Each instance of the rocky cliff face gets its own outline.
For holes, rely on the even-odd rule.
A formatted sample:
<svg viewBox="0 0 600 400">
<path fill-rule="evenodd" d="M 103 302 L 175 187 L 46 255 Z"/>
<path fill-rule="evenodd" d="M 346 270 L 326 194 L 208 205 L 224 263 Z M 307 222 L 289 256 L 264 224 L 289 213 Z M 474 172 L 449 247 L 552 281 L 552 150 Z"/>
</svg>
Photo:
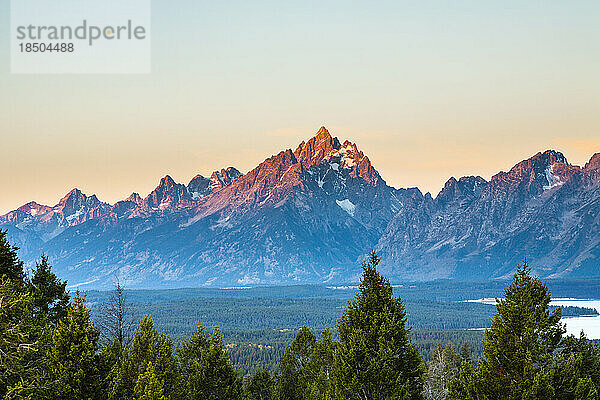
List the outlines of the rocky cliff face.
<svg viewBox="0 0 600 400">
<path fill-rule="evenodd" d="M 584 168 L 570 165 L 561 153 L 547 150 L 519 163 L 509 171 L 496 174 L 489 181 L 475 176 L 450 179 L 435 198 L 416 189 L 396 189 L 388 186 L 366 156 L 353 142 L 337 140 L 323 127 L 312 138 L 267 159 L 244 175 L 232 167 L 213 172 L 209 178 L 197 174 L 186 186 L 166 175 L 145 199 L 135 193 L 111 206 L 75 189 L 52 207 L 30 202 L 0 218 L 0 225 L 21 248 L 22 257 L 31 263 L 45 251 L 58 272 L 73 285 L 86 283 L 91 287 L 109 286 L 115 274 L 133 287 L 271 284 L 302 282 L 347 282 L 357 279 L 364 254 L 375 247 L 383 257 L 382 269 L 394 280 L 447 278 L 482 279 L 507 276 L 525 256 L 544 277 L 599 276 L 600 248 L 600 154 L 594 155 Z"/>
<path fill-rule="evenodd" d="M 437 277 L 476 279 L 503 277 L 510 275 L 518 263 L 527 258 L 540 275 L 548 277 L 581 276 L 600 276 L 599 248 L 600 182 L 594 172 L 594 159 L 584 169 L 570 165 L 562 154 L 554 151 L 545 151 L 517 164 L 508 172 L 499 172 L 488 182 L 478 177 L 464 177 L 457 181 L 452 177 L 436 198 L 408 204 L 393 218 L 377 246 L 384 259 L 384 269 L 393 276 L 416 279 L 429 279 Z"/>
<path fill-rule="evenodd" d="M 309 140 L 300 144 L 295 151 L 288 149 L 267 159 L 245 175 L 232 167 L 213 172 L 209 179 L 197 174 L 187 185 L 177 183 L 169 176 L 165 176 L 151 193 L 143 199 L 137 194 L 93 214 L 57 235 L 40 237 L 38 244 L 26 252 L 27 259 L 34 259 L 41 250 L 48 253 L 57 269 L 73 283 L 90 282 L 92 286 L 103 285 L 115 272 L 132 285 L 235 285 L 345 280 L 361 272 L 357 260 L 365 250 L 374 246 L 405 199 L 422 196 L 418 189 L 398 190 L 388 186 L 358 147 L 347 141 L 342 144 L 323 127 Z M 3 219 L 3 225 L 11 226 L 12 236 L 23 242 L 33 232 L 7 215 Z"/>
</svg>

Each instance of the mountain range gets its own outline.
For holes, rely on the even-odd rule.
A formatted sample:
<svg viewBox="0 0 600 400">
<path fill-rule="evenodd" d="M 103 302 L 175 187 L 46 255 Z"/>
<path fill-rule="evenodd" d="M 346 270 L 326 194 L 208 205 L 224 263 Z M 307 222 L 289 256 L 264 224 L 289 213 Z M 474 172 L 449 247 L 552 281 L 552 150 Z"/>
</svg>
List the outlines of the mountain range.
<svg viewBox="0 0 600 400">
<path fill-rule="evenodd" d="M 30 266 L 45 252 L 58 275 L 69 281 L 69 285 L 102 288 L 110 286 L 116 276 L 130 287 L 236 286 L 302 283 L 344 283 L 356 281 L 361 273 L 360 263 L 372 248 L 382 257 L 381 270 L 393 281 L 445 279 L 477 280 L 508 277 L 525 257 L 538 275 L 547 278 L 600 277 L 600 153 L 596 153 L 584 167 L 570 165 L 562 153 L 549 150 L 522 161 L 507 172 L 500 172 L 487 181 L 480 176 L 451 177 L 435 198 L 417 188 L 397 189 L 388 185 L 357 145 L 348 141 L 342 143 L 322 126 L 314 137 L 269 158 L 244 175 L 233 166 L 213 172 L 209 178 L 197 174 L 187 185 L 175 182 L 169 175 L 162 178 L 156 188 L 143 199 L 137 192 L 112 205 L 73 189 L 52 207 L 32 201 L 0 217 L 0 229 L 7 230 L 11 242 L 20 247 L 19 254 Z"/>
</svg>

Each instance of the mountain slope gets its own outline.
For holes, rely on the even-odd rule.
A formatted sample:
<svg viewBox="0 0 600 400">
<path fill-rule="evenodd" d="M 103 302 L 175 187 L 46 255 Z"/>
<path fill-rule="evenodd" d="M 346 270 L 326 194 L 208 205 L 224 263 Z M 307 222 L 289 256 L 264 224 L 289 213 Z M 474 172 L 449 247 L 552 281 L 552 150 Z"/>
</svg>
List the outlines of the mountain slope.
<svg viewBox="0 0 600 400">
<path fill-rule="evenodd" d="M 365 250 L 373 247 L 405 199 L 422 196 L 418 189 L 398 190 L 388 186 L 357 146 L 347 141 L 342 144 L 323 127 L 309 140 L 300 144 L 295 151 L 288 149 L 267 159 L 244 175 L 232 167 L 214 172 L 209 179 L 197 174 L 187 186 L 177 183 L 167 174 L 155 189 L 142 200 L 137 194 L 108 208 L 104 214 L 64 229 L 57 235 L 43 239 L 39 250 L 46 252 L 61 275 L 69 279 L 72 284 L 89 282 L 93 286 L 106 285 L 115 273 L 132 286 L 233 285 L 346 280 L 360 272 L 357 260 Z M 14 236 L 24 241 L 28 231 L 24 229 Z M 27 252 L 29 262 L 35 256 L 34 252 Z M 4 225 L 12 225 L 7 219 Z"/>
<path fill-rule="evenodd" d="M 384 258 L 383 269 L 393 276 L 415 279 L 447 278 L 474 279 L 506 277 L 513 272 L 516 264 L 527 258 L 538 274 L 547 277 L 582 276 L 600 276 L 600 238 L 600 179 L 596 169 L 598 156 L 594 156 L 585 168 L 570 165 L 562 154 L 554 151 L 546 151 L 515 165 L 509 172 L 498 173 L 488 182 L 479 177 L 464 177 L 457 181 L 452 177 L 436 198 L 408 204 L 392 220 L 376 247 Z"/>
<path fill-rule="evenodd" d="M 583 168 L 569 164 L 563 154 L 551 150 L 539 153 L 486 180 L 477 176 L 450 178 L 435 198 L 416 189 L 396 189 L 388 186 L 369 159 L 353 142 L 337 140 L 323 126 L 312 138 L 268 158 L 244 175 L 231 166 L 214 172 L 208 177 L 195 175 L 186 186 L 165 175 L 154 190 L 143 198 L 137 192 L 111 206 L 74 188 L 53 207 L 30 202 L 0 217 L 0 228 L 8 230 L 11 240 L 21 248 L 20 256 L 31 265 L 44 251 L 61 277 L 68 279 L 70 284 L 101 288 L 109 286 L 117 274 L 129 287 L 234 286 L 253 284 L 282 284 L 300 282 L 345 282 L 357 280 L 364 255 L 374 247 L 383 258 L 382 270 L 394 280 L 427 280 L 439 278 L 472 279 L 502 278 L 511 274 L 517 264 L 526 256 L 537 273 L 548 278 L 600 276 L 600 154 L 595 154 Z"/>
</svg>

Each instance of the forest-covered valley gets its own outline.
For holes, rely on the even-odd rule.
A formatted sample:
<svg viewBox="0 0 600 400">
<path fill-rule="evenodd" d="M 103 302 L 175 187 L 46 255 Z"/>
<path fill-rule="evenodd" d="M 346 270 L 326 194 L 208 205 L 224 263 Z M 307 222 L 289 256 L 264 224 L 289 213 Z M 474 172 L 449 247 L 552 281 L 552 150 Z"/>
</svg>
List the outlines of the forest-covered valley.
<svg viewBox="0 0 600 400">
<path fill-rule="evenodd" d="M 381 259 L 373 252 L 362 266 L 363 274 L 357 287 L 296 286 L 219 289 L 207 288 L 151 291 L 127 290 L 117 281 L 112 291 L 72 291 L 55 274 L 44 255 L 32 271 L 27 271 L 4 232 L 0 232 L 0 394 L 6 399 L 176 399 L 448 399 L 498 399 L 508 392 L 512 398 L 556 399 L 597 399 L 600 382 L 600 345 L 584 336 L 566 336 L 561 317 L 598 314 L 593 308 L 550 306 L 551 295 L 597 297 L 599 281 L 551 281 L 546 284 L 533 275 L 525 261 L 510 281 L 470 282 L 391 283 L 376 270 Z M 500 299 L 496 305 L 465 301 L 491 297 Z"/>
</svg>

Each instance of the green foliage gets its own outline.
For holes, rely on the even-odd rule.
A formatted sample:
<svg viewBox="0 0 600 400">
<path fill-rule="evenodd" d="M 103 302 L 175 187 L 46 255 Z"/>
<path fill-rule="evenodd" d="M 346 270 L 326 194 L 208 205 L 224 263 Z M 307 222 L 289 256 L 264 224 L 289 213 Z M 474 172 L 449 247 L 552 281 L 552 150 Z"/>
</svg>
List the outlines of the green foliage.
<svg viewBox="0 0 600 400">
<path fill-rule="evenodd" d="M 332 339 L 332 332 L 327 328 L 321 332 L 321 339 L 317 341 L 310 359 L 307 375 L 308 377 L 308 383 L 305 398 L 310 400 L 329 399 L 333 396 L 332 374 L 335 344 Z"/>
<path fill-rule="evenodd" d="M 388 281 L 375 270 L 380 260 L 372 251 L 369 261 L 363 264 L 363 274 L 359 288 L 359 294 L 348 304 L 338 322 L 339 343 L 334 352 L 333 374 L 336 393 L 339 398 L 352 399 L 418 399 L 422 397 L 423 376 L 423 364 L 416 347 L 409 341 L 408 330 L 405 326 L 406 316 L 402 300 L 393 297 L 392 288 Z"/>
<path fill-rule="evenodd" d="M 221 399 L 242 399 L 242 384 L 237 372 L 228 357 L 223 345 L 222 337 L 218 328 L 214 328 L 212 333 L 209 337 L 202 325 L 198 324 L 197 332 L 187 341 L 183 342 L 179 351 L 179 356 L 187 399 L 195 399 L 199 398 L 212 400 Z"/>
<path fill-rule="evenodd" d="M 553 370 L 553 386 L 555 390 L 555 398 L 568 400 L 591 399 L 598 399 L 599 395 L 598 391 L 600 387 L 600 346 L 592 344 L 582 333 L 580 337 L 569 336 L 563 339 L 556 357 Z"/>
<path fill-rule="evenodd" d="M 142 375 L 146 379 L 155 376 L 163 390 L 162 394 L 169 400 L 180 396 L 180 379 L 178 367 L 173 352 L 173 344 L 169 337 L 156 331 L 151 318 L 146 316 L 134 336 L 131 348 L 124 351 L 121 362 L 111 370 L 111 374 L 109 386 L 109 399 L 126 399 L 135 398 L 135 388 L 141 385 L 145 389 L 145 383 L 137 384 Z M 152 365 L 153 370 L 147 373 L 147 368 Z"/>
<path fill-rule="evenodd" d="M 560 309 L 549 311 L 550 294 L 546 286 L 536 277 L 530 275 L 530 269 L 525 261 L 517 270 L 510 285 L 504 292 L 504 299 L 498 300 L 497 311 L 490 328 L 484 335 L 484 355 L 474 370 L 468 364 L 461 368 L 460 378 L 451 385 L 451 396 L 458 399 L 467 398 L 547 399 L 555 398 L 556 392 L 561 390 L 559 386 L 553 385 L 553 377 L 556 369 L 553 365 L 555 352 L 559 346 L 564 329 L 560 321 L 561 316 Z M 563 368 L 572 368 L 567 366 L 572 360 L 563 360 Z"/>
<path fill-rule="evenodd" d="M 25 275 L 22 261 L 18 257 L 17 252 L 18 248 L 13 246 L 8 242 L 7 233 L 6 231 L 0 230 L 0 277 L 4 276 L 11 281 L 16 289 L 25 285 Z"/>
<path fill-rule="evenodd" d="M 305 325 L 298 332 L 294 340 L 287 349 L 279 364 L 280 371 L 276 388 L 275 399 L 294 399 L 313 400 L 331 398 L 333 388 L 331 382 L 334 345 L 331 332 L 328 328 L 322 331 L 320 341 Z"/>
<path fill-rule="evenodd" d="M 274 398 L 274 388 L 277 381 L 268 368 L 256 370 L 255 374 L 248 378 L 244 384 L 244 398 L 247 400 L 270 400 Z"/>
<path fill-rule="evenodd" d="M 90 317 L 89 310 L 85 307 L 83 298 L 77 292 L 67 312 L 66 318 L 59 321 L 52 335 L 51 342 L 46 355 L 50 381 L 48 397 L 54 399 L 76 398 L 81 399 L 94 399 L 100 397 L 100 384 L 101 380 L 99 366 L 99 358 L 97 353 L 99 333 Z"/>
<path fill-rule="evenodd" d="M 504 292 L 504 298 L 498 301 L 496 314 L 490 329 L 485 334 L 484 357 L 479 365 L 484 382 L 479 387 L 482 393 L 490 397 L 500 397 L 510 393 L 509 399 L 524 397 L 546 399 L 553 395 L 550 371 L 553 352 L 557 347 L 565 330 L 560 321 L 561 315 L 560 310 L 549 312 L 550 294 L 546 286 L 536 277 L 530 275 L 530 269 L 525 261 L 517 270 L 510 285 Z"/>
<path fill-rule="evenodd" d="M 36 266 L 29 284 L 29 290 L 33 297 L 33 312 L 35 317 L 39 319 L 46 319 L 53 325 L 66 316 L 69 303 L 69 297 L 66 291 L 66 281 L 61 282 L 51 270 L 51 266 L 48 263 L 48 256 L 42 255 L 40 262 L 36 263 Z"/>
<path fill-rule="evenodd" d="M 29 354 L 34 353 L 38 344 L 36 338 L 31 335 L 31 319 L 32 299 L 29 293 L 19 291 L 6 275 L 0 277 L 0 398 L 8 395 L 28 397 L 25 394 L 31 392 L 27 381 L 36 371 L 25 362 Z"/>
<path fill-rule="evenodd" d="M 5 232 L 0 230 L 0 279 L 1 283 L 0 336 L 0 396 L 23 398 L 38 397 L 42 394 L 46 395 L 46 387 L 48 383 L 48 370 L 45 356 L 50 345 L 52 330 L 60 319 L 67 317 L 68 297 L 65 291 L 66 284 L 58 281 L 47 262 L 47 258 L 43 256 L 35 269 L 32 279 L 28 280 L 23 269 L 23 263 L 17 258 L 16 249 L 8 243 Z"/>
<path fill-rule="evenodd" d="M 166 400 L 167 398 L 164 394 L 164 382 L 158 378 L 155 368 L 151 361 L 149 361 L 143 372 L 140 375 L 134 387 L 134 398 L 140 400 Z"/>
<path fill-rule="evenodd" d="M 295 339 L 287 349 L 280 361 L 280 372 L 279 381 L 277 387 L 277 398 L 285 400 L 299 400 L 304 398 L 304 394 L 308 386 L 310 377 L 308 368 L 314 350 L 316 345 L 316 338 L 305 325 L 298 332 Z"/>
</svg>

